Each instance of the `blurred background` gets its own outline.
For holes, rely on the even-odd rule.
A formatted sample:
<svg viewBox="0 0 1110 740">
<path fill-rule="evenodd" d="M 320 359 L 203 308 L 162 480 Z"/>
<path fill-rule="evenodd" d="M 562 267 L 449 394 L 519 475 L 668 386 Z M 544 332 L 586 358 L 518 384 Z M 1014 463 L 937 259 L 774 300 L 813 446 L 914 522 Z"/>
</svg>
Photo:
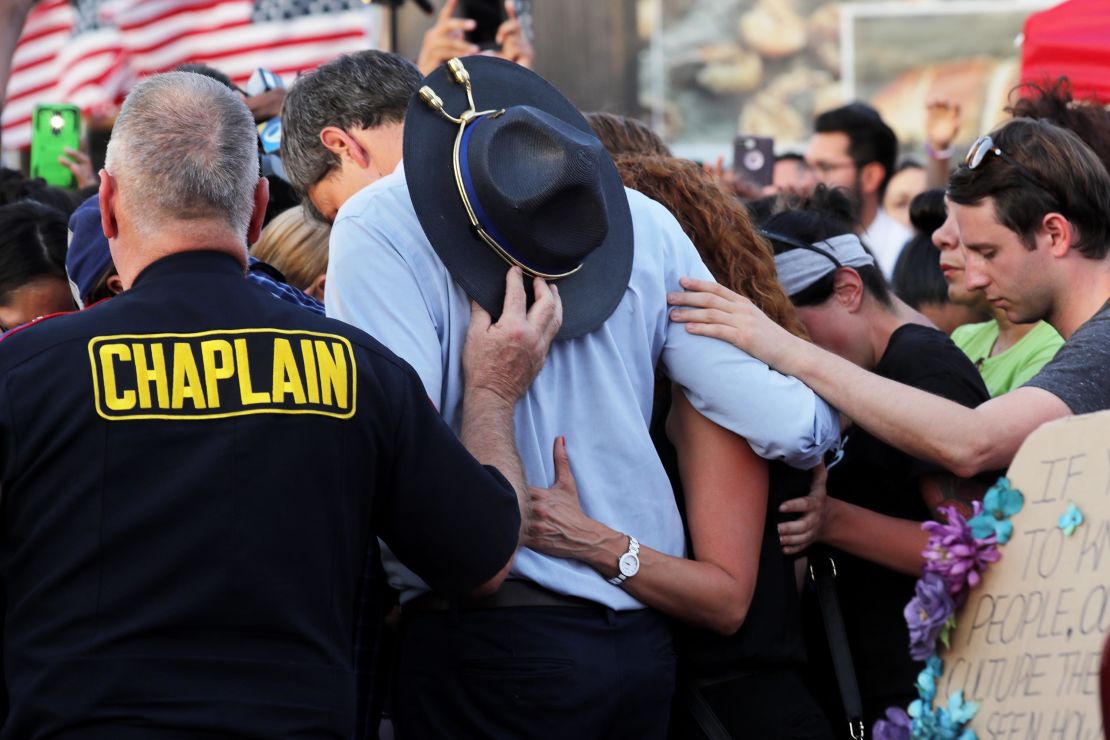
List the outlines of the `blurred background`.
<svg viewBox="0 0 1110 740">
<path fill-rule="evenodd" d="M 1011 89 L 1022 79 L 1022 55 L 1030 56 L 1026 25 L 1048 8 L 1074 17 L 1064 33 L 1055 19 L 1041 35 L 1062 34 L 1074 48 L 1062 50 L 1056 36 L 1049 44 L 1053 59 L 1027 62 L 1026 78 L 1037 79 L 1070 73 L 1079 98 L 1088 93 L 1078 64 L 1088 66 L 1093 85 L 1108 85 L 1104 61 L 1110 47 L 1110 2 L 1100 0 L 892 0 L 877 2 L 818 0 L 516 0 L 535 49 L 535 68 L 582 108 L 635 116 L 649 123 L 681 155 L 704 161 L 731 157 L 733 138 L 739 133 L 774 137 L 776 151 L 797 150 L 809 135 L 814 114 L 856 98 L 872 102 L 895 129 L 905 152 L 921 146 L 924 101 L 935 96 L 959 99 L 964 107 L 962 143 L 999 120 Z M 289 82 L 299 73 L 348 50 L 389 47 L 395 34 L 397 50 L 414 60 L 440 1 L 367 4 L 357 0 L 44 0 L 32 6 L 12 62 L 3 115 L 4 161 L 12 167 L 29 144 L 31 110 L 37 102 L 74 103 L 80 107 L 91 139 L 109 126 L 116 106 L 134 78 L 186 62 L 209 62 L 243 86 L 258 67 L 269 68 Z M 1 0 L 10 5 L 30 0 Z"/>
</svg>

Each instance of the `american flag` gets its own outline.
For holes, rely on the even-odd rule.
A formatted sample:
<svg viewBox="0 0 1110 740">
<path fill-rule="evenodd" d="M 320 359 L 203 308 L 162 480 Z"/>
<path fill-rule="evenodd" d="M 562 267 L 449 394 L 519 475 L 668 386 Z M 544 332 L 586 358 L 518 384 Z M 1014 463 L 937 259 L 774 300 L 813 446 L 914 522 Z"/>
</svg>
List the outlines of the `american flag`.
<svg viewBox="0 0 1110 740">
<path fill-rule="evenodd" d="M 4 149 L 25 148 L 30 142 L 32 108 L 38 103 L 75 103 L 87 113 L 110 110 L 136 79 L 190 62 L 204 62 L 226 73 L 235 83 L 243 86 L 254 70 L 263 66 L 289 79 L 347 52 L 379 46 L 382 13 L 377 6 L 367 6 L 360 0 L 41 0 L 31 11 L 16 50 L 2 115 Z"/>
</svg>

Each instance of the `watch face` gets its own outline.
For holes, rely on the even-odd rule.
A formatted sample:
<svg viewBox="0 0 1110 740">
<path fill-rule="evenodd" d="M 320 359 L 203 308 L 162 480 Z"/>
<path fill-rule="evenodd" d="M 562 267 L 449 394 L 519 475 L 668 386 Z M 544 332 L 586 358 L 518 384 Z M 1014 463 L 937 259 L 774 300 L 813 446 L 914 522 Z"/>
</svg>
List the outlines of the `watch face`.
<svg viewBox="0 0 1110 740">
<path fill-rule="evenodd" d="M 620 558 L 619 565 L 621 574 L 627 577 L 632 577 L 637 573 L 640 565 L 638 557 L 630 553 L 626 553 Z"/>
</svg>

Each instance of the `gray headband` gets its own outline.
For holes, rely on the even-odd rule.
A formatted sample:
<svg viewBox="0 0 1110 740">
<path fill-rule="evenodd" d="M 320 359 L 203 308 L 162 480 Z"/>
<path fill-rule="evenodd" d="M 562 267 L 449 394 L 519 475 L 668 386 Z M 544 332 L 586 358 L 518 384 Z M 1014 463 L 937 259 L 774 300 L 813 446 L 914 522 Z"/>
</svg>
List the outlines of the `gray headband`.
<svg viewBox="0 0 1110 740">
<path fill-rule="evenodd" d="M 843 266 L 856 268 L 875 264 L 874 258 L 867 252 L 856 234 L 842 234 L 807 246 L 795 240 L 771 233 L 763 233 L 769 238 L 799 247 L 774 256 L 779 282 L 788 296 L 792 296 L 806 289 L 828 274 Z"/>
</svg>

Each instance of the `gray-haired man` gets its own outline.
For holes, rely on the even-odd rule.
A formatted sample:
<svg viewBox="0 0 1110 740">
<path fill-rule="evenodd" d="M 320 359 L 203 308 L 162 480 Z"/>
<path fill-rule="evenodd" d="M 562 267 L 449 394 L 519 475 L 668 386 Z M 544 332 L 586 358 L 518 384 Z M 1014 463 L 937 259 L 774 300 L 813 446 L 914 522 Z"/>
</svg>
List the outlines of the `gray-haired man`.
<svg viewBox="0 0 1110 740">
<path fill-rule="evenodd" d="M 404 118 L 409 99 L 419 85 L 421 77 L 414 65 L 398 55 L 375 51 L 341 56 L 292 86 L 283 107 L 282 157 L 288 179 L 302 195 L 304 203 L 317 218 L 330 222 L 334 220 L 340 206 L 361 189 L 394 171 L 401 161 Z"/>
</svg>

